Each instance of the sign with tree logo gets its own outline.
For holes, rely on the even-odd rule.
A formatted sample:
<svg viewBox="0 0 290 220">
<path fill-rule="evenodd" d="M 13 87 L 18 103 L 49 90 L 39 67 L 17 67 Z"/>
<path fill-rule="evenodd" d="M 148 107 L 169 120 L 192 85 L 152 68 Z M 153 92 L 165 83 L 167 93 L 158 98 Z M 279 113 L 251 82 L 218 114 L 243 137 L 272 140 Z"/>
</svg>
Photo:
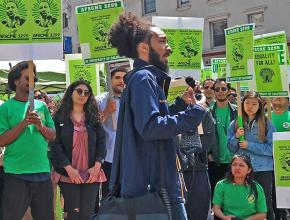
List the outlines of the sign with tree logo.
<svg viewBox="0 0 290 220">
<path fill-rule="evenodd" d="M 114 1 L 110 2 L 105 2 L 80 6 L 76 7 L 77 23 L 80 42 L 83 57 L 85 64 L 110 62 L 110 61 L 122 59 L 117 53 L 117 50 L 111 46 L 108 42 L 108 33 L 112 25 L 118 20 L 119 16 L 123 11 L 123 5 L 122 1 Z"/>
<path fill-rule="evenodd" d="M 290 132 L 274 132 L 273 135 L 273 149 L 274 167 L 276 194 L 276 198 L 277 208 L 290 208 L 290 168 Z"/>
<path fill-rule="evenodd" d="M 62 58 L 63 54 L 62 42 L 61 9 L 61 1 L 57 0 L 0 0 L 0 40 L 1 50 L 6 52 L 0 54 L 0 60 L 18 60 L 23 59 L 27 60 L 36 59 L 51 59 Z"/>
<path fill-rule="evenodd" d="M 196 79 L 200 79 L 202 66 L 202 46 L 204 18 L 176 17 L 172 17 L 152 16 L 152 23 L 156 25 L 162 29 L 166 35 L 168 43 L 173 51 L 169 58 L 168 63 L 169 61 L 170 74 L 172 78 L 175 78 L 183 76 L 191 76 Z"/>
<path fill-rule="evenodd" d="M 95 65 L 85 65 L 81 54 L 69 54 L 65 56 L 66 66 L 66 82 L 67 86 L 71 85 L 69 84 L 75 81 L 82 80 L 86 81 L 91 85 L 94 95 L 100 94 L 100 83 L 99 74 L 97 71 L 97 66 Z"/>
<path fill-rule="evenodd" d="M 255 90 L 259 92 L 261 96 L 268 97 L 284 96 L 288 97 L 288 78 L 287 74 L 286 53 L 285 44 L 274 44 L 270 45 L 254 46 L 255 70 L 256 89 Z"/>
<path fill-rule="evenodd" d="M 246 24 L 244 25 L 236 26 L 225 30 L 226 40 L 226 49 L 227 71 L 226 69 L 227 75 L 227 81 L 231 82 L 234 81 L 248 81 L 253 79 L 253 74 L 254 70 L 253 63 L 253 47 L 254 39 L 253 41 L 254 31 L 254 24 Z"/>
</svg>

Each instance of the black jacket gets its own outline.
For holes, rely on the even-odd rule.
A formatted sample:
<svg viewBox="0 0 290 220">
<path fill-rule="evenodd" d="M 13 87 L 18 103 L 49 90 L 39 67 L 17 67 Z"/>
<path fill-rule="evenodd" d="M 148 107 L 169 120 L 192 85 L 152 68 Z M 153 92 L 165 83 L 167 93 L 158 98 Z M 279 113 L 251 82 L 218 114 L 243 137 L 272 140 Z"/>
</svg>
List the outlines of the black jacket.
<svg viewBox="0 0 290 220">
<path fill-rule="evenodd" d="M 67 176 L 67 172 L 65 171 L 64 167 L 71 164 L 72 160 L 72 156 L 73 136 L 74 129 L 72 121 L 70 119 L 60 120 L 57 115 L 53 118 L 55 126 L 56 132 L 56 139 L 49 144 L 50 148 L 51 161 L 55 171 L 63 175 Z M 89 168 L 94 166 L 96 161 L 103 162 L 106 155 L 105 136 L 105 132 L 100 122 L 95 125 L 91 122 L 86 120 L 85 122 L 88 134 L 88 160 L 89 158 L 88 166 Z"/>
</svg>

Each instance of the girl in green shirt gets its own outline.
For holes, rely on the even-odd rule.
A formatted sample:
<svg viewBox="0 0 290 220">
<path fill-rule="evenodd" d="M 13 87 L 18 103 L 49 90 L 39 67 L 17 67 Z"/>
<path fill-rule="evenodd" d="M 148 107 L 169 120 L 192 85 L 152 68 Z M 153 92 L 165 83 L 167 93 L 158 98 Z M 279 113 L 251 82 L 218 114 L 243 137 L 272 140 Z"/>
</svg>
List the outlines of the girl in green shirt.
<svg viewBox="0 0 290 220">
<path fill-rule="evenodd" d="M 261 186 L 257 182 L 253 180 L 253 170 L 249 156 L 245 155 L 236 154 L 233 158 L 230 163 L 230 170 L 226 178 L 218 182 L 215 188 L 213 200 L 213 209 L 215 214 L 219 219 L 224 220 L 240 220 L 244 219 L 251 220 L 262 220 L 266 219 L 266 211 L 267 213 L 266 202 L 264 192 Z"/>
</svg>

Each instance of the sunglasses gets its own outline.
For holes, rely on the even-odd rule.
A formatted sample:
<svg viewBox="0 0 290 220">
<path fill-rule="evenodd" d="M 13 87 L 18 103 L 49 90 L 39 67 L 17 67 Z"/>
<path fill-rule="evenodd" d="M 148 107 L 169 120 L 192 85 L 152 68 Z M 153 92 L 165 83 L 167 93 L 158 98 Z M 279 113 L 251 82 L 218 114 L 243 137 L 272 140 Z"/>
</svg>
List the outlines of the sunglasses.
<svg viewBox="0 0 290 220">
<path fill-rule="evenodd" d="M 215 93 L 216 92 L 220 92 L 220 91 L 224 92 L 228 90 L 228 88 L 226 87 L 218 87 L 214 88 Z"/>
<path fill-rule="evenodd" d="M 41 95 L 36 95 L 38 96 L 34 96 L 34 99 L 43 99 L 43 96 Z"/>
<path fill-rule="evenodd" d="M 207 86 L 204 87 L 205 90 L 209 89 L 213 90 L 213 87 Z"/>
<path fill-rule="evenodd" d="M 90 93 L 88 90 L 84 90 L 80 88 L 76 88 L 75 90 L 79 96 L 83 96 L 87 97 L 91 94 Z"/>
<path fill-rule="evenodd" d="M 38 80 L 38 78 L 34 77 L 34 82 L 37 82 Z M 26 77 L 26 80 L 29 81 L 29 77 Z"/>
</svg>

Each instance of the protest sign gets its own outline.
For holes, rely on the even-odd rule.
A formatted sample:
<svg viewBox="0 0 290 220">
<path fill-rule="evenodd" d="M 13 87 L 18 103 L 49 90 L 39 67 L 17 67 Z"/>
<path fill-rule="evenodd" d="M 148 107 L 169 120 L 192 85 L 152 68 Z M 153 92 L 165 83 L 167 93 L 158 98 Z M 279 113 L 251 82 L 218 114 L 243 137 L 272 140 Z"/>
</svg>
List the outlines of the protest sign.
<svg viewBox="0 0 290 220">
<path fill-rule="evenodd" d="M 290 132 L 274 132 L 273 135 L 273 149 L 274 163 L 274 167 L 276 194 L 276 200 L 277 208 L 290 208 L 290 137 Z"/>
<path fill-rule="evenodd" d="M 152 16 L 152 23 L 159 27 L 164 31 L 167 36 L 168 42 L 173 52 L 169 58 L 170 75 L 173 79 L 181 76 L 192 76 L 194 79 L 199 80 L 201 75 L 202 49 L 202 40 L 204 20 L 203 18 L 177 17 L 162 17 Z"/>
<path fill-rule="evenodd" d="M 123 5 L 122 1 L 113 1 L 111 2 L 106 2 L 84 5 L 76 7 L 76 11 L 78 30 L 81 48 L 83 57 L 85 64 L 96 63 L 101 63 L 108 62 L 121 59 L 121 57 L 117 54 L 117 50 L 111 46 L 108 42 L 108 33 L 113 24 L 118 20 L 119 16 L 123 11 Z"/>
<path fill-rule="evenodd" d="M 61 1 L 57 0 L 16 0 L 12 1 L 6 0 L 0 0 L 0 46 L 2 53 L 0 53 L 0 60 L 17 60 L 50 59 L 63 59 L 62 29 Z"/>
<path fill-rule="evenodd" d="M 283 96 L 288 97 L 288 82 L 286 56 L 286 51 L 285 44 L 274 44 L 270 45 L 254 46 L 255 70 L 255 74 L 256 88 L 251 89 L 258 91 L 262 97 L 272 97 Z"/>
<path fill-rule="evenodd" d="M 253 41 L 254 31 L 254 24 L 246 24 L 244 25 L 236 26 L 231 28 L 225 29 L 226 41 L 226 49 L 227 71 L 226 69 L 227 75 L 227 81 L 231 82 L 234 81 L 248 81 L 253 79 L 254 70 L 253 61 L 253 47 L 254 39 Z"/>
<path fill-rule="evenodd" d="M 201 77 L 200 81 L 201 85 L 206 79 L 213 79 L 212 68 L 211 66 L 204 66 L 204 67 L 201 71 Z"/>
<path fill-rule="evenodd" d="M 226 78 L 226 67 L 227 63 L 226 58 L 213 58 L 212 57 L 211 62 L 213 77 L 214 79 L 221 78 Z"/>
<path fill-rule="evenodd" d="M 280 43 L 288 45 L 287 44 L 287 36 L 285 32 L 286 31 L 281 31 L 277 32 L 269 33 L 266 34 L 254 36 L 254 46 L 263 45 L 276 44 L 280 44 Z M 290 61 L 288 47 L 286 47 L 286 53 L 287 61 L 287 65 L 290 65 Z"/>
<path fill-rule="evenodd" d="M 66 68 L 66 81 L 67 87 L 73 82 L 79 80 L 84 80 L 88 82 L 91 86 L 93 91 L 93 94 L 96 95 L 100 94 L 100 85 L 99 72 L 97 72 L 97 68 L 96 64 L 90 65 L 85 65 L 81 54 L 68 54 L 65 56 Z"/>
</svg>

